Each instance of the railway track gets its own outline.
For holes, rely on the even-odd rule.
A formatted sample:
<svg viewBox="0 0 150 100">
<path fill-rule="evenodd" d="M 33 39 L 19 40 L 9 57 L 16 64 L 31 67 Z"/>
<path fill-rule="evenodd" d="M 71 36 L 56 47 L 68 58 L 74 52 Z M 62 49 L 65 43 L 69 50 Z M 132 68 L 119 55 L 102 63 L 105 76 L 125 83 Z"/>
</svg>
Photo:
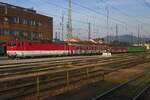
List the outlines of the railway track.
<svg viewBox="0 0 150 100">
<path fill-rule="evenodd" d="M 129 80 L 109 90 L 103 93 L 102 94 L 97 96 L 92 99 L 93 100 L 138 100 L 137 98 L 139 97 L 138 93 L 142 93 L 140 92 L 142 88 L 148 85 L 150 81 L 149 76 L 150 78 L 150 73 L 143 73 L 140 75 L 136 76 Z M 142 99 L 140 100 L 145 100 L 143 99 Z"/>
<path fill-rule="evenodd" d="M 135 96 L 132 100 L 149 100 L 150 98 L 150 82 L 148 86 L 147 86 L 143 89 L 142 90 L 140 93 Z"/>
<path fill-rule="evenodd" d="M 109 64 L 106 64 L 105 67 L 108 66 L 108 68 L 97 67 L 99 66 L 102 65 L 97 62 L 95 62 L 99 64 L 94 64 L 84 65 L 85 63 L 81 66 L 83 67 L 74 67 L 70 69 L 58 69 L 54 71 L 46 69 L 46 72 L 43 72 L 39 71 L 38 73 L 34 72 L 30 73 L 24 73 L 24 75 L 19 75 L 19 74 L 14 77 L 14 79 L 10 79 L 11 75 L 4 78 L 7 78 L 7 82 L 5 79 L 6 82 L 3 80 L 0 81 L 2 82 L 0 86 L 4 86 L 0 91 L 1 96 L 0 94 L 1 99 L 7 99 L 12 98 L 16 99 L 17 98 L 26 96 L 32 94 L 36 94 L 36 84 L 37 86 L 36 80 L 37 82 L 36 78 L 39 77 L 40 79 L 40 83 L 39 81 L 40 87 L 40 91 L 43 91 L 50 90 L 55 87 L 66 86 L 66 84 L 70 84 L 75 82 L 83 80 L 87 80 L 88 78 L 92 78 L 101 76 L 101 79 L 104 74 L 112 73 L 111 72 L 119 70 L 119 69 L 127 67 L 127 65 L 129 65 L 128 67 L 136 63 L 137 63 L 138 59 L 137 58 L 135 59 L 134 57 L 134 61 L 132 61 L 131 60 L 132 59 L 127 60 L 126 61 L 124 60 L 118 64 L 114 62 Z M 12 80 L 16 80 L 17 81 L 13 82 L 12 81 Z M 6 86 L 2 85 L 5 84 L 6 84 Z M 11 81 L 11 83 L 9 83 L 10 81 Z M 115 58 L 114 60 L 116 60 Z M 130 60 L 130 63 L 129 62 Z M 49 84 L 50 83 L 52 84 Z"/>
<path fill-rule="evenodd" d="M 23 65 L 36 63 L 39 62 L 37 63 L 48 62 L 52 62 L 50 61 L 54 62 L 57 61 L 55 62 L 68 61 L 72 61 L 76 59 L 81 60 L 84 58 L 85 59 L 86 57 L 86 59 L 90 58 L 88 59 L 96 58 L 96 57 L 101 59 L 101 58 L 105 59 L 109 59 L 101 56 L 78 56 L 76 57 L 60 57 L 53 59 L 55 58 L 47 58 L 33 59 L 27 59 L 21 60 L 23 59 L 15 60 L 7 60 L 0 62 L 0 67 L 4 68 L 6 68 L 4 67 L 9 68 L 9 66 L 15 65 L 13 66 L 21 65 L 22 64 Z M 116 58 L 121 56 L 122 57 L 130 57 L 131 56 L 132 57 L 136 55 L 131 54 L 127 54 L 121 55 L 123 54 L 118 54 L 113 56 L 108 58 Z"/>
<path fill-rule="evenodd" d="M 32 62 L 32 59 L 28 59 L 22 60 L 23 59 L 15 60 L 6 60 L 5 63 L 1 62 L 0 61 L 0 66 L 3 68 L 4 65 L 5 67 L 8 66 L 15 65 L 13 66 L 18 65 L 22 65 L 20 64 L 25 65 L 28 63 L 29 64 L 34 64 L 38 62 L 38 63 L 45 62 L 51 62 L 49 61 L 56 62 L 67 61 L 71 61 L 75 59 L 79 59 L 80 60 L 84 57 L 71 57 L 67 58 L 65 57 L 63 58 L 61 57 L 59 58 L 53 59 L 55 58 L 51 59 L 53 58 L 49 59 L 51 58 L 47 59 L 49 58 L 45 59 L 43 58 L 39 60 L 40 59 L 34 59 Z M 94 56 L 90 56 L 89 59 L 96 58 Z"/>
<path fill-rule="evenodd" d="M 99 58 L 95 58 L 94 57 L 90 58 L 87 58 L 83 60 L 81 59 L 83 58 L 78 59 L 80 58 L 74 59 L 67 59 L 59 61 L 60 60 L 52 61 L 44 61 L 36 62 L 24 63 L 20 63 L 8 65 L 1 65 L 0 68 L 0 74 L 4 74 L 3 73 L 5 74 L 6 71 L 7 73 L 11 71 L 12 70 L 14 70 L 14 72 L 20 69 L 21 70 L 34 67 L 37 66 L 41 66 L 45 64 L 47 64 L 44 66 L 49 66 L 47 65 L 52 66 L 54 66 L 59 64 L 59 65 L 63 64 L 61 65 L 65 64 L 68 65 L 66 64 L 71 64 L 80 62 L 84 62 L 88 63 L 90 60 L 90 64 L 91 62 L 95 62 L 99 60 Z M 115 59 L 118 57 L 114 57 L 112 58 L 105 58 L 102 60 L 108 61 L 106 60 L 113 59 L 119 60 L 120 59 Z"/>
<path fill-rule="evenodd" d="M 93 66 L 97 66 L 101 66 L 105 67 L 107 63 L 107 66 L 111 65 L 111 67 L 115 66 L 115 64 L 123 62 L 125 62 L 126 60 L 127 64 L 129 60 L 130 61 L 131 59 L 131 61 L 135 59 L 136 58 L 124 58 L 122 61 L 122 58 L 110 59 L 100 60 L 99 62 L 99 59 L 95 58 L 97 59 L 85 59 L 84 61 L 78 60 L 76 61 L 78 62 L 77 64 L 75 59 L 74 61 L 69 63 L 63 62 L 56 63 L 56 62 L 45 62 L 45 63 L 41 65 L 36 64 L 36 65 L 27 64 L 27 66 L 23 66 L 17 67 L 19 66 L 10 67 L 6 69 L 3 69 L 3 67 L 0 71 L 0 77 L 2 81 L 2 78 L 16 76 L 20 76 L 26 74 L 35 73 L 47 71 L 63 70 L 69 69 L 67 70 L 72 69 L 76 68 L 79 69 L 80 69 L 80 66 L 83 66 L 83 68 L 85 67 L 92 66 L 93 63 Z M 96 65 L 95 64 L 95 63 L 99 63 Z M 113 66 L 112 65 L 113 62 Z M 45 64 L 46 63 L 46 66 Z M 86 66 L 87 65 L 89 66 Z"/>
</svg>

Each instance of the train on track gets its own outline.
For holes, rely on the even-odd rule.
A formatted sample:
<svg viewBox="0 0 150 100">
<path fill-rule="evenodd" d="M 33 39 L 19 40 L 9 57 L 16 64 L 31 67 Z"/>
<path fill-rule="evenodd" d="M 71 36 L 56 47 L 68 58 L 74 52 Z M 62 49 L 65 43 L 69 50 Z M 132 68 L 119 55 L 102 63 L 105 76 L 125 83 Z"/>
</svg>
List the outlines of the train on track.
<svg viewBox="0 0 150 100">
<path fill-rule="evenodd" d="M 108 52 L 111 53 L 125 53 L 129 51 L 130 50 L 129 47 L 109 45 L 107 44 L 102 44 L 90 42 L 91 41 L 84 43 L 86 42 L 58 42 L 36 41 L 26 41 L 10 40 L 7 45 L 7 53 L 8 57 L 14 58 L 16 57 L 20 58 L 33 57 L 53 56 L 60 56 L 71 55 L 94 54 L 100 54 Z"/>
</svg>

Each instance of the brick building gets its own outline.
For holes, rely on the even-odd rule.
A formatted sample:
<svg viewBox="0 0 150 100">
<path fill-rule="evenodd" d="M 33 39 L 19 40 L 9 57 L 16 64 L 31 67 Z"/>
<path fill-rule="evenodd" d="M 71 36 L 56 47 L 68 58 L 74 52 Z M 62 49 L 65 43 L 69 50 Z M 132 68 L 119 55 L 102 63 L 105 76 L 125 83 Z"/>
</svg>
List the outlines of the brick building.
<svg viewBox="0 0 150 100">
<path fill-rule="evenodd" d="M 10 39 L 27 40 L 48 40 L 52 41 L 53 35 L 53 18 L 51 17 L 46 16 L 39 14 L 34 10 L 32 9 L 28 9 L 12 5 L 0 2 L 0 42 L 4 42 Z"/>
</svg>

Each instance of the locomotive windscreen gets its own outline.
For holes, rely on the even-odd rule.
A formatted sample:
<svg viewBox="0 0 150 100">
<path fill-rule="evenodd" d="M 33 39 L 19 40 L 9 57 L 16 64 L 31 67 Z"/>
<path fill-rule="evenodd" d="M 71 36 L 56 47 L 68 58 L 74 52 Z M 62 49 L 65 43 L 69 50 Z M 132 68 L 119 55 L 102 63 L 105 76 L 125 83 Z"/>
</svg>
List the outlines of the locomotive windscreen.
<svg viewBox="0 0 150 100">
<path fill-rule="evenodd" d="M 16 42 L 10 42 L 6 45 L 11 46 L 16 46 Z"/>
</svg>

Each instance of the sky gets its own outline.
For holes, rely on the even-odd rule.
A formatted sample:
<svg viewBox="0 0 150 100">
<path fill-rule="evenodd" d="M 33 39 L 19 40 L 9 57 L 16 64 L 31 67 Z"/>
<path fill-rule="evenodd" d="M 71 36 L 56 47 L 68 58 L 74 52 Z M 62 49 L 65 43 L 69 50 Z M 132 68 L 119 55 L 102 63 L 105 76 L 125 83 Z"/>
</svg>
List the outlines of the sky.
<svg viewBox="0 0 150 100">
<path fill-rule="evenodd" d="M 109 35 L 115 35 L 116 29 L 116 25 L 118 25 L 118 29 L 119 35 L 129 34 L 133 33 L 136 37 L 138 34 L 138 26 L 140 30 L 140 35 L 143 37 L 150 37 L 150 8 L 150 0 L 72 0 L 72 17 L 73 35 L 74 37 L 78 37 L 82 39 L 88 39 L 88 23 L 91 23 L 91 28 L 92 38 L 103 37 L 107 35 L 107 10 L 109 11 L 109 15 L 108 19 L 109 25 Z M 55 32 L 60 32 L 61 34 L 61 19 L 62 15 L 64 15 L 64 19 L 65 35 L 67 34 L 66 29 L 67 19 L 68 9 L 67 11 L 68 5 L 68 0 L 0 0 L 0 2 L 8 3 L 14 5 L 23 7 L 28 8 L 34 8 L 38 13 L 53 17 L 54 23 L 54 38 L 55 36 Z"/>
</svg>

